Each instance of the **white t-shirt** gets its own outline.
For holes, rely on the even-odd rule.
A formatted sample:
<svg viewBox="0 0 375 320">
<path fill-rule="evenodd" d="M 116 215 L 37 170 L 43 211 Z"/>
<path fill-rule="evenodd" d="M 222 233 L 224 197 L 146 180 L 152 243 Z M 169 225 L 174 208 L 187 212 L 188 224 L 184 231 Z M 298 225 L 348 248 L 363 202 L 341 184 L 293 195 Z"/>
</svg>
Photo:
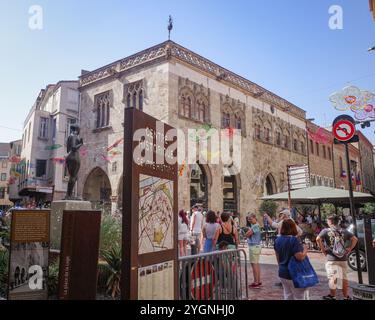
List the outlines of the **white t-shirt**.
<svg viewBox="0 0 375 320">
<path fill-rule="evenodd" d="M 200 212 L 202 211 L 197 211 L 193 214 L 192 219 L 192 226 L 191 224 L 192 232 L 195 233 L 200 233 L 202 232 L 203 222 L 203 218 L 204 218 L 202 213 Z M 193 222 L 194 224 L 194 229 L 193 226 Z"/>
<path fill-rule="evenodd" d="M 187 234 L 188 232 L 188 225 L 184 222 L 183 221 L 181 217 L 179 215 L 178 220 L 178 234 L 183 235 Z"/>
</svg>

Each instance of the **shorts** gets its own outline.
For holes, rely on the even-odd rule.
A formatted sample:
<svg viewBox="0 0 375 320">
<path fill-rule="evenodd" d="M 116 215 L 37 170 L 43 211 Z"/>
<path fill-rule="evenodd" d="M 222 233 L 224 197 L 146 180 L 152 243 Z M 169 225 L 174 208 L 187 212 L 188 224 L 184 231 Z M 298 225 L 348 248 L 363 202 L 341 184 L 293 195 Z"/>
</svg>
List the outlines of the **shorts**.
<svg viewBox="0 0 375 320">
<path fill-rule="evenodd" d="M 194 243 L 194 245 L 199 245 L 201 240 L 201 233 L 196 233 L 192 232 L 191 235 L 191 237 Z"/>
<path fill-rule="evenodd" d="M 347 261 L 327 261 L 325 267 L 326 267 L 327 277 L 329 281 L 330 279 L 330 286 L 333 286 L 332 288 L 330 287 L 330 289 L 336 289 L 336 285 L 337 287 L 338 283 L 340 288 L 342 286 L 340 284 L 342 280 L 348 280 L 347 274 L 347 270 L 348 266 L 347 265 Z"/>
<path fill-rule="evenodd" d="M 254 264 L 258 264 L 259 262 L 261 251 L 261 246 L 259 245 L 252 245 L 254 246 L 249 246 L 249 259 L 250 263 Z"/>
<path fill-rule="evenodd" d="M 178 236 L 178 240 L 180 241 L 184 240 L 188 241 L 189 239 L 188 233 L 179 233 Z"/>
</svg>

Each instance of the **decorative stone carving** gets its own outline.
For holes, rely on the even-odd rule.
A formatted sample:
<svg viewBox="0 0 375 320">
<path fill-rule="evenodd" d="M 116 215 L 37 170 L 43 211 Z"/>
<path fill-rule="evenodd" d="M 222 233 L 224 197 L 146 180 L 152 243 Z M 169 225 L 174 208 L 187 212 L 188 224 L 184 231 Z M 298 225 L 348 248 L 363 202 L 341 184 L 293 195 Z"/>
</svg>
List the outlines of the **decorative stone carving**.
<svg viewBox="0 0 375 320">
<path fill-rule="evenodd" d="M 220 97 L 221 122 L 221 127 L 223 128 L 232 127 L 230 128 L 241 129 L 242 136 L 246 136 L 246 122 L 245 107 L 245 103 L 243 103 L 238 100 L 229 97 L 229 95 L 225 95 L 225 96 L 221 94 Z"/>
<path fill-rule="evenodd" d="M 88 72 L 80 76 L 80 87 L 86 86 L 96 81 L 113 76 L 137 66 L 164 58 L 167 59 L 176 59 L 189 64 L 205 72 L 210 74 L 218 80 L 227 82 L 245 91 L 252 96 L 284 111 L 288 110 L 291 114 L 301 119 L 305 119 L 306 112 L 298 107 L 273 93 L 254 83 L 206 59 L 171 41 L 167 41 L 151 48 L 142 51 L 136 54 L 121 60 L 115 62 L 109 65 L 91 72 Z"/>
<path fill-rule="evenodd" d="M 275 146 L 284 148 L 302 154 L 306 154 L 306 135 L 304 130 L 285 121 L 281 119 L 254 107 L 252 109 L 254 133 L 253 138 L 260 141 L 273 144 Z M 295 138 L 298 142 L 298 146 L 297 150 L 294 150 L 293 144 Z M 267 129 L 270 130 L 269 135 L 270 137 L 267 142 Z M 278 139 L 278 134 L 280 136 Z M 303 144 L 303 149 L 302 146 L 302 142 Z"/>
<path fill-rule="evenodd" d="M 179 92 L 178 107 L 178 112 L 179 116 L 204 123 L 210 123 L 210 90 L 201 84 L 200 85 L 189 80 L 189 79 L 180 77 L 178 83 Z"/>
</svg>

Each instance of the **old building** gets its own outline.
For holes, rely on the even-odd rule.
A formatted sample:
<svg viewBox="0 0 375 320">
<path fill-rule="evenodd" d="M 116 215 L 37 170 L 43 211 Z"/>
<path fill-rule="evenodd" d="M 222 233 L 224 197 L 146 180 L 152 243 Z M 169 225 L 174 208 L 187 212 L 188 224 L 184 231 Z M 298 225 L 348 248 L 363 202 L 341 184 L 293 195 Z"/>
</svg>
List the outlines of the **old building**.
<svg viewBox="0 0 375 320">
<path fill-rule="evenodd" d="M 78 86 L 78 81 L 61 81 L 53 85 L 48 85 L 45 89 L 41 90 L 24 123 L 22 142 L 22 151 L 21 155 L 22 161 L 21 175 L 18 186 L 20 195 L 28 199 L 45 201 L 62 199 L 65 195 L 68 177 L 64 164 L 64 157 L 66 154 L 66 139 L 70 132 L 70 125 L 77 122 L 79 117 L 79 110 L 78 106 L 79 96 L 77 88 Z"/>
<path fill-rule="evenodd" d="M 11 201 L 15 203 L 21 200 L 21 196 L 19 194 L 18 186 L 19 182 L 19 178 L 22 171 L 21 155 L 22 147 L 22 140 L 18 140 L 10 142 L 10 155 L 9 160 L 11 163 L 8 182 L 9 186 L 9 197 Z"/>
<path fill-rule="evenodd" d="M 310 171 L 310 184 L 313 186 L 324 186 L 335 187 L 335 177 L 333 155 L 333 136 L 331 132 L 309 121 L 306 124 L 306 129 L 308 133 L 308 160 Z"/>
<path fill-rule="evenodd" d="M 359 142 L 354 145 L 359 149 L 360 161 L 360 178 L 359 182 L 357 176 L 357 182 L 360 183 L 363 192 L 375 194 L 375 173 L 374 164 L 373 145 L 366 137 L 362 132 L 358 131 Z"/>
<path fill-rule="evenodd" d="M 135 107 L 177 128 L 183 129 L 186 134 L 189 128 L 197 129 L 207 126 L 218 129 L 227 128 L 242 129 L 241 171 L 233 175 L 223 176 L 223 164 L 205 164 L 198 162 L 188 165 L 179 175 L 179 207 L 189 209 L 191 205 L 198 202 L 214 210 L 227 210 L 239 212 L 243 215 L 247 212 L 257 210 L 259 204 L 258 199 L 264 194 L 275 193 L 286 189 L 286 168 L 288 164 L 307 163 L 307 145 L 305 127 L 305 111 L 273 93 L 246 79 L 171 41 L 168 41 L 90 72 L 83 71 L 79 83 L 81 114 L 81 134 L 85 142 L 85 148 L 82 152 L 82 167 L 78 183 L 78 192 L 84 198 L 94 202 L 111 204 L 113 210 L 121 206 L 122 186 L 122 149 L 121 138 L 123 137 L 124 107 Z"/>
<path fill-rule="evenodd" d="M 343 144 L 334 144 L 333 149 L 334 159 L 335 183 L 336 188 L 349 189 L 348 175 L 346 158 L 345 147 Z M 350 166 L 352 175 L 353 191 L 362 191 L 361 184 L 361 179 L 360 156 L 359 151 L 357 147 L 353 144 L 349 144 L 349 156 Z"/>
<path fill-rule="evenodd" d="M 0 209 L 5 209 L 8 207 L 13 205 L 9 198 L 9 190 L 8 183 L 9 175 L 11 164 L 9 160 L 10 152 L 10 148 L 9 143 L 0 143 Z"/>
</svg>

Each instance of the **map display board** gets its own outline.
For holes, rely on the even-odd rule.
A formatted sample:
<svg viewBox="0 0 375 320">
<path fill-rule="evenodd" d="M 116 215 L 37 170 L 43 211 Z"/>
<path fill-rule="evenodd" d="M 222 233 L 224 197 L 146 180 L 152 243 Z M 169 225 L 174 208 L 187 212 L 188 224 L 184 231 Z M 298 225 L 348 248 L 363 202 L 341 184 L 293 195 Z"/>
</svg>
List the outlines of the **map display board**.
<svg viewBox="0 0 375 320">
<path fill-rule="evenodd" d="M 177 239 L 178 195 L 177 131 L 172 127 L 135 108 L 126 108 L 124 121 L 123 196 L 122 251 L 121 294 L 123 299 L 129 300 L 146 299 L 178 299 L 178 243 Z"/>
<path fill-rule="evenodd" d="M 139 184 L 139 236 L 138 253 L 143 254 L 158 251 L 173 249 L 173 192 L 173 181 L 156 177 L 152 177 L 147 175 L 141 174 Z"/>
</svg>

